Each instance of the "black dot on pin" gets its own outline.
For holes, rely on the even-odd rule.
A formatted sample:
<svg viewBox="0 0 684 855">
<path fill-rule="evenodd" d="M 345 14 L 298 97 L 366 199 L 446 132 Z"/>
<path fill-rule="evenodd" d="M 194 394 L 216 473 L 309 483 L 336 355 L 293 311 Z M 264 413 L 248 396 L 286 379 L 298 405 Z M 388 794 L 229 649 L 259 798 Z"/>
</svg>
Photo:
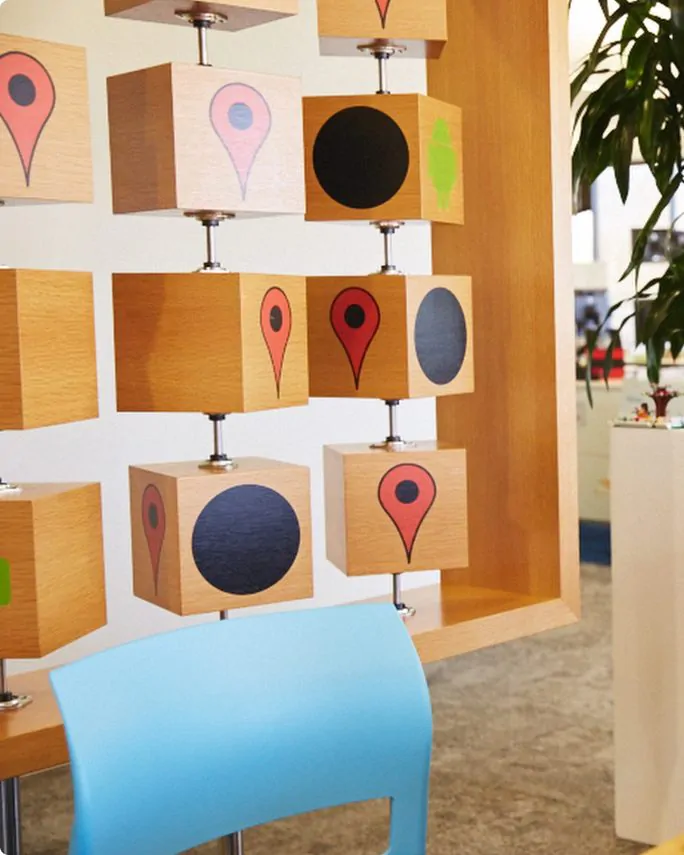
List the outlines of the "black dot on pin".
<svg viewBox="0 0 684 855">
<path fill-rule="evenodd" d="M 150 504 L 148 511 L 148 517 L 150 525 L 153 529 L 157 529 L 159 522 L 159 512 L 158 507 L 154 504 Z"/>
<path fill-rule="evenodd" d="M 421 303 L 416 317 L 414 338 L 417 358 L 422 371 L 431 382 L 437 385 L 446 385 L 455 379 L 463 366 L 467 349 L 468 335 L 466 320 L 460 302 L 452 292 L 445 288 L 435 288 L 428 293 Z"/>
<path fill-rule="evenodd" d="M 271 327 L 273 331 L 277 333 L 282 329 L 283 323 L 283 314 L 282 310 L 279 306 L 275 306 L 271 308 L 269 319 Z"/>
<path fill-rule="evenodd" d="M 400 126 L 387 114 L 374 108 L 358 106 L 345 109 L 332 116 L 320 129 L 313 150 L 313 167 L 322 189 L 339 204 L 355 209 L 376 208 L 392 199 L 403 185 L 408 173 L 410 158 L 408 143 Z"/>
<path fill-rule="evenodd" d="M 281 581 L 292 567 L 297 557 L 301 541 L 301 532 L 297 514 L 286 498 L 274 490 L 260 485 L 239 485 L 223 492 L 210 501 L 201 512 L 194 527 L 192 538 L 193 557 L 198 570 L 207 582 L 224 593 L 236 595 L 249 595 L 264 591 Z"/>
<path fill-rule="evenodd" d="M 351 304 L 346 310 L 344 316 L 346 324 L 353 329 L 358 329 L 362 327 L 366 320 L 366 314 L 363 308 L 357 304 Z"/>
<path fill-rule="evenodd" d="M 419 488 L 416 482 L 409 480 L 405 480 L 400 482 L 395 489 L 395 496 L 400 503 L 405 505 L 412 504 L 418 499 L 419 493 Z"/>
<path fill-rule="evenodd" d="M 8 91 L 11 98 L 18 106 L 27 107 L 33 104 L 36 98 L 36 87 L 32 80 L 27 76 L 23 74 L 16 74 L 10 78 L 8 86 Z"/>
</svg>

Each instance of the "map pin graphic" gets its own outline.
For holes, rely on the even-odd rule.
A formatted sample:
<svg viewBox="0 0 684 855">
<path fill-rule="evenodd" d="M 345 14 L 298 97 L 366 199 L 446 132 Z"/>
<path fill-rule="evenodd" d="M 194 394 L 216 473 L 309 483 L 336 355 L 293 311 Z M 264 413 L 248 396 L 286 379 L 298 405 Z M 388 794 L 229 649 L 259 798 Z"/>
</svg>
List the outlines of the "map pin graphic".
<svg viewBox="0 0 684 855">
<path fill-rule="evenodd" d="M 279 287 L 273 287 L 266 293 L 262 302 L 260 322 L 262 332 L 273 366 L 278 397 L 280 397 L 280 387 L 285 356 L 292 329 L 292 310 L 287 296 Z"/>
<path fill-rule="evenodd" d="M 354 377 L 356 389 L 359 389 L 362 370 L 367 354 L 380 326 L 381 316 L 379 305 L 370 293 L 360 288 L 349 288 L 339 293 L 332 303 L 330 317 L 332 327 L 347 355 Z"/>
<path fill-rule="evenodd" d="M 392 0 L 375 0 L 375 3 L 381 18 L 383 28 L 385 27 L 391 1 Z"/>
<path fill-rule="evenodd" d="M 54 110 L 56 102 L 56 92 L 53 80 L 46 68 L 35 58 L 25 53 L 13 51 L 0 55 L 0 115 L 10 134 L 20 158 L 27 186 L 30 185 L 32 164 L 40 138 Z"/>
<path fill-rule="evenodd" d="M 383 476 L 378 489 L 379 502 L 394 524 L 402 539 L 406 552 L 407 559 L 410 564 L 414 546 L 420 529 L 437 497 L 437 485 L 432 475 L 424 468 L 416 464 L 401 464 L 392 468 Z"/>
<path fill-rule="evenodd" d="M 155 485 L 149 484 L 143 493 L 142 508 L 143 526 L 148 545 L 152 565 L 155 588 L 155 593 L 158 593 L 158 589 L 161 554 L 166 531 L 166 520 L 165 507 L 161 494 Z"/>
<path fill-rule="evenodd" d="M 229 154 L 240 183 L 243 201 L 246 197 L 249 178 L 258 154 L 270 134 L 272 119 L 270 108 L 264 96 L 254 88 L 244 83 L 232 83 L 224 86 L 215 93 L 210 106 L 210 117 L 213 128 Z"/>
</svg>

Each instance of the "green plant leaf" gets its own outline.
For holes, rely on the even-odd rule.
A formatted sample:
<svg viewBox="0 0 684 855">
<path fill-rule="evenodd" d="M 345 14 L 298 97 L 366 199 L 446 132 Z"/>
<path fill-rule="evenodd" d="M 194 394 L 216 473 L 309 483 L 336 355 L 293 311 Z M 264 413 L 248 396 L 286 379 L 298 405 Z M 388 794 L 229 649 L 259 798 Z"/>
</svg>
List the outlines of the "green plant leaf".
<svg viewBox="0 0 684 855">
<path fill-rule="evenodd" d="M 629 53 L 626 65 L 626 85 L 628 89 L 633 89 L 643 76 L 645 67 L 651 53 L 654 43 L 653 37 L 650 33 L 646 32 L 635 41 L 632 48 Z"/>
<path fill-rule="evenodd" d="M 671 179 L 665 190 L 664 194 L 656 205 L 645 225 L 636 240 L 629 265 L 620 277 L 620 281 L 624 281 L 632 272 L 639 270 L 642 263 L 648 238 L 666 207 L 669 205 L 677 190 L 681 186 L 682 180 L 682 175 L 679 170 Z"/>
</svg>

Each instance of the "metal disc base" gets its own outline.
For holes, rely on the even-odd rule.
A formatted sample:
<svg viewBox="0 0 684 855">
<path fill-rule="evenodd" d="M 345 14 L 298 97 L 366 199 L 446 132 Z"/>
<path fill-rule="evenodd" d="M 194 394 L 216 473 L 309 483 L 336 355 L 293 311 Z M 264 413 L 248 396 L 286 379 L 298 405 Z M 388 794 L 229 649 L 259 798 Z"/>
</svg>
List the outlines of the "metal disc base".
<svg viewBox="0 0 684 855">
<path fill-rule="evenodd" d="M 390 452 L 398 452 L 417 447 L 416 443 L 403 440 L 399 438 L 387 438 L 386 440 L 377 443 L 371 444 L 370 448 L 376 450 L 384 450 Z"/>
<path fill-rule="evenodd" d="M 33 700 L 31 696 L 21 695 L 18 696 L 10 693 L 6 695 L 0 695 L 0 713 L 22 709 L 31 704 Z"/>
<path fill-rule="evenodd" d="M 215 273 L 225 273 L 230 272 L 219 263 L 213 265 L 205 264 L 200 268 L 197 269 L 193 272 L 198 273 L 206 273 L 210 274 Z"/>
<path fill-rule="evenodd" d="M 196 11 L 179 11 L 175 12 L 175 16 L 181 20 L 193 25 L 204 25 L 208 27 L 224 23 L 228 20 L 227 16 L 219 13 Z"/>
<path fill-rule="evenodd" d="M 233 459 L 225 457 L 221 458 L 215 458 L 211 457 L 199 465 L 199 469 L 219 472 L 224 471 L 234 470 L 238 468 L 238 464 Z"/>
<path fill-rule="evenodd" d="M 404 603 L 395 604 L 395 608 L 402 619 L 408 619 L 413 617 L 416 613 L 416 609 Z"/>
<path fill-rule="evenodd" d="M 388 40 L 377 39 L 368 43 L 357 45 L 357 51 L 368 54 L 376 58 L 388 59 L 394 56 L 403 54 L 407 51 L 407 46 L 392 42 Z"/>
<path fill-rule="evenodd" d="M 203 223 L 217 223 L 230 219 L 234 219 L 236 215 L 232 212 L 222 211 L 217 211 L 199 210 L 197 211 L 185 211 L 183 215 L 188 218 L 195 219 Z"/>
<path fill-rule="evenodd" d="M 0 498 L 4 495 L 20 493 L 22 488 L 16 485 L 10 484 L 1 480 L 0 481 Z"/>
</svg>

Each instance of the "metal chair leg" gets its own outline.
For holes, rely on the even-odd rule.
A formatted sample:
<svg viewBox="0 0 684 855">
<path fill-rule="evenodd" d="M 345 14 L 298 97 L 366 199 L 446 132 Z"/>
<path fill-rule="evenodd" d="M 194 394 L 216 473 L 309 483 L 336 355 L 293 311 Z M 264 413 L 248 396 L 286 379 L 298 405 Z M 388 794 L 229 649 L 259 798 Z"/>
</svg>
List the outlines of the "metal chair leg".
<svg viewBox="0 0 684 855">
<path fill-rule="evenodd" d="M 21 855 L 21 819 L 20 796 L 20 783 L 18 777 L 0 782 L 0 849 L 7 855 Z"/>
<path fill-rule="evenodd" d="M 244 855 L 244 847 L 243 832 L 238 832 L 224 838 L 224 855 Z"/>
</svg>

